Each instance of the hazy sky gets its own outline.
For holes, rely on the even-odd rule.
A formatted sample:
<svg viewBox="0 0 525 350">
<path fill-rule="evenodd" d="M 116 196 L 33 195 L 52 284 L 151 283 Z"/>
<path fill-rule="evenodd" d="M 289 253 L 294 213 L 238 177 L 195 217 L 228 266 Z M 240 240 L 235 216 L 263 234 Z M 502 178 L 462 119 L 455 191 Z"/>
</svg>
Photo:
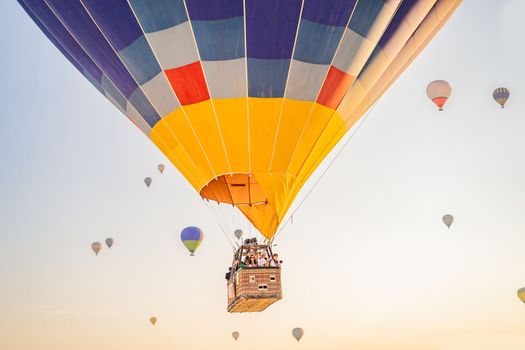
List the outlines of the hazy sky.
<svg viewBox="0 0 525 350">
<path fill-rule="evenodd" d="M 0 348 L 12 350 L 60 350 L 211 349 L 220 348 L 257 349 L 464 350 L 523 349 L 525 345 L 525 306 L 516 298 L 516 290 L 525 285 L 525 80 L 523 39 L 525 2 L 518 0 L 465 0 L 443 30 L 385 95 L 277 241 L 277 248 L 285 263 L 283 271 L 283 299 L 261 314 L 227 314 L 224 276 L 232 251 L 210 212 L 171 164 L 161 177 L 154 168 L 166 159 L 147 138 L 94 89 L 56 50 L 15 1 L 0 1 L 0 62 L 2 66 L 0 148 Z M 454 89 L 445 111 L 440 114 L 424 95 L 427 82 L 446 78 Z M 178 233 L 185 225 L 199 225 L 207 236 L 196 256 L 191 258 L 180 242 Z M 504 111 L 492 99 L 492 89 L 506 85 L 512 94 Z M 95 257 L 88 246 L 109 236 L 115 237 L 115 246 Z M 453 213 L 457 220 L 450 231 L 440 222 L 442 214 Z M 306 333 L 299 346 L 291 336 L 292 327 L 302 326 Z M 148 191 L 142 183 L 144 176 L 153 176 L 153 185 Z M 155 328 L 147 323 L 151 314 L 159 318 Z M 240 331 L 240 341 L 233 343 L 231 331 Z"/>
</svg>

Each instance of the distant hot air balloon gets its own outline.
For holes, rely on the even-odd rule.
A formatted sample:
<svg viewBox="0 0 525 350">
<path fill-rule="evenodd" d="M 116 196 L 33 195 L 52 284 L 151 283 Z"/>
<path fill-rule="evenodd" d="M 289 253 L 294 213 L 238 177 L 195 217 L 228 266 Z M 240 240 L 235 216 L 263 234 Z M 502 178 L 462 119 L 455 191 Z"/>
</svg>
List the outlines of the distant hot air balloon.
<svg viewBox="0 0 525 350">
<path fill-rule="evenodd" d="M 303 186 L 330 152 L 407 68 L 456 10 L 462 0 L 405 1 L 387 0 L 263 0 L 257 1 L 225 0 L 110 0 L 55 1 L 45 0 L 17 0 L 49 39 L 81 73 L 155 144 L 184 176 L 200 196 L 209 200 L 232 205 L 242 212 L 266 239 L 272 239 Z"/>
<path fill-rule="evenodd" d="M 435 80 L 428 84 L 426 89 L 427 95 L 434 103 L 439 109 L 441 112 L 443 109 L 443 107 L 449 97 L 450 97 L 452 89 L 449 83 L 443 80 Z"/>
<path fill-rule="evenodd" d="M 94 251 L 97 256 L 102 247 L 102 244 L 99 242 L 93 242 L 91 246 L 92 250 Z"/>
<path fill-rule="evenodd" d="M 448 214 L 446 215 L 444 215 L 442 219 L 443 222 L 449 229 L 452 224 L 454 220 L 454 217 L 452 215 Z"/>
<path fill-rule="evenodd" d="M 165 169 L 165 165 L 163 164 L 159 164 L 157 167 L 158 171 L 162 174 Z"/>
<path fill-rule="evenodd" d="M 152 179 L 150 177 L 146 177 L 144 180 L 144 182 L 148 188 L 149 188 L 152 182 Z"/>
<path fill-rule="evenodd" d="M 302 328 L 295 328 L 292 330 L 292 334 L 295 339 L 299 342 L 303 336 L 304 334 L 304 332 Z"/>
<path fill-rule="evenodd" d="M 202 242 L 204 237 L 203 232 L 199 227 L 190 226 L 183 229 L 181 233 L 181 239 L 186 248 L 190 251 L 190 255 L 193 256 L 195 252 Z"/>
<path fill-rule="evenodd" d="M 114 239 L 112 238 L 107 238 L 105 241 L 106 244 L 108 248 L 111 248 L 114 242 Z"/>
<path fill-rule="evenodd" d="M 525 287 L 521 288 L 517 291 L 517 294 L 520 300 L 525 303 Z"/>
<path fill-rule="evenodd" d="M 239 332 L 235 331 L 232 333 L 232 337 L 233 337 L 235 341 L 237 341 L 240 335 Z"/>
<path fill-rule="evenodd" d="M 154 327 L 157 321 L 157 318 L 153 316 L 154 317 L 150 317 L 150 322 Z"/>
<path fill-rule="evenodd" d="M 505 87 L 501 87 L 496 89 L 493 91 L 493 97 L 496 102 L 500 104 L 501 108 L 504 108 L 504 106 L 510 95 L 510 91 L 506 88 Z"/>
<path fill-rule="evenodd" d="M 243 235 L 243 231 L 240 229 L 236 229 L 234 232 L 234 236 L 239 240 L 241 239 Z"/>
</svg>

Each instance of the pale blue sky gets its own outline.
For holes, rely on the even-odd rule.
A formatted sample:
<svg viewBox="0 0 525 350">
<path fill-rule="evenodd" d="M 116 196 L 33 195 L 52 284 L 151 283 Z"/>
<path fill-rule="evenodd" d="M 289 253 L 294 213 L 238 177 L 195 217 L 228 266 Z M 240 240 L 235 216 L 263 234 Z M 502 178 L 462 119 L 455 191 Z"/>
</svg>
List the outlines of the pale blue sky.
<svg viewBox="0 0 525 350">
<path fill-rule="evenodd" d="M 0 349 L 197 349 L 224 348 L 232 345 L 231 331 L 240 330 L 239 350 L 262 346 L 261 336 L 275 349 L 296 347 L 289 331 L 299 325 L 307 332 L 300 345 L 303 349 L 387 349 L 522 349 L 525 341 L 525 308 L 514 295 L 525 283 L 525 157 L 525 80 L 523 39 L 525 2 L 517 0 L 466 0 L 444 29 L 382 98 L 365 123 L 281 235 L 277 247 L 285 261 L 283 273 L 284 299 L 263 313 L 254 315 L 231 315 L 226 312 L 226 289 L 223 277 L 232 251 L 204 203 L 171 164 L 161 177 L 154 167 L 167 160 L 144 135 L 95 90 L 46 39 L 14 0 L 0 2 L 2 66 L 0 148 Z M 425 96 L 426 83 L 435 79 L 447 79 L 454 89 L 445 111 L 439 114 Z M 185 225 L 199 225 L 207 236 L 196 257 L 189 257 L 177 235 Z M 94 257 L 88 245 L 109 236 L 116 238 L 115 247 Z M 493 88 L 507 86 L 512 95 L 504 111 L 491 98 Z M 454 213 L 457 221 L 449 232 L 440 221 L 443 214 Z M 141 180 L 152 175 L 154 185 L 147 191 Z M 147 320 L 154 313 L 160 320 L 154 329 Z"/>
</svg>

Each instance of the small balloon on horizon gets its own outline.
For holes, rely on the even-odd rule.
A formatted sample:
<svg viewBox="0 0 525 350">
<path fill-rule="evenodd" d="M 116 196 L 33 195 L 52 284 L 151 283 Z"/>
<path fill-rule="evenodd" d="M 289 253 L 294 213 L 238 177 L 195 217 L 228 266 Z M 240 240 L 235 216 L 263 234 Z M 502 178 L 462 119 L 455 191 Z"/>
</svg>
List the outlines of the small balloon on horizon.
<svg viewBox="0 0 525 350">
<path fill-rule="evenodd" d="M 98 254 L 100 251 L 102 247 L 102 244 L 99 242 L 93 242 L 91 245 L 91 247 L 96 256 L 98 256 Z"/>
<path fill-rule="evenodd" d="M 107 238 L 106 238 L 105 242 L 108 248 L 111 248 L 112 247 L 114 243 L 114 239 L 110 237 L 109 237 Z"/>
<path fill-rule="evenodd" d="M 525 287 L 520 288 L 517 292 L 517 295 L 520 300 L 524 303 L 525 303 Z"/>
<path fill-rule="evenodd" d="M 298 342 L 300 341 L 304 334 L 304 332 L 302 328 L 298 327 L 292 330 L 292 334 L 293 336 L 297 341 Z"/>
<path fill-rule="evenodd" d="M 443 223 L 450 229 L 451 226 L 454 221 L 454 217 L 452 215 L 448 214 L 447 214 L 442 217 L 442 219 Z"/>
<path fill-rule="evenodd" d="M 203 231 L 199 228 L 194 226 L 190 226 L 185 228 L 181 231 L 180 238 L 184 245 L 189 251 L 191 256 L 195 256 L 193 255 L 203 241 L 204 237 Z"/>
<path fill-rule="evenodd" d="M 443 80 L 434 80 L 427 85 L 426 91 L 427 95 L 432 102 L 438 107 L 439 111 L 443 111 L 444 106 L 451 94 L 452 90 L 451 86 L 447 81 Z"/>
<path fill-rule="evenodd" d="M 241 239 L 243 235 L 243 231 L 240 229 L 236 229 L 234 232 L 234 236 L 239 240 Z"/>
<path fill-rule="evenodd" d="M 500 88 L 496 88 L 493 92 L 493 97 L 496 102 L 502 107 L 500 108 L 504 108 L 505 105 L 510 96 L 510 92 L 507 88 L 503 87 L 498 87 Z"/>
</svg>

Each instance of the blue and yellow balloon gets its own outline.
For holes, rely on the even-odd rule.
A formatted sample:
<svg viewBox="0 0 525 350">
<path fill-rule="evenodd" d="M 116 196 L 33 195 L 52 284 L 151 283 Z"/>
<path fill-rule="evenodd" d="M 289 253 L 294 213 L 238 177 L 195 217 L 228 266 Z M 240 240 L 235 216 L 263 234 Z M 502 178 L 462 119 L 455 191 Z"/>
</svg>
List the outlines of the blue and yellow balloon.
<svg viewBox="0 0 525 350">
<path fill-rule="evenodd" d="M 181 241 L 189 251 L 191 256 L 195 256 L 193 255 L 202 242 L 204 237 L 203 231 L 199 227 L 190 226 L 185 228 L 181 232 Z"/>
</svg>

